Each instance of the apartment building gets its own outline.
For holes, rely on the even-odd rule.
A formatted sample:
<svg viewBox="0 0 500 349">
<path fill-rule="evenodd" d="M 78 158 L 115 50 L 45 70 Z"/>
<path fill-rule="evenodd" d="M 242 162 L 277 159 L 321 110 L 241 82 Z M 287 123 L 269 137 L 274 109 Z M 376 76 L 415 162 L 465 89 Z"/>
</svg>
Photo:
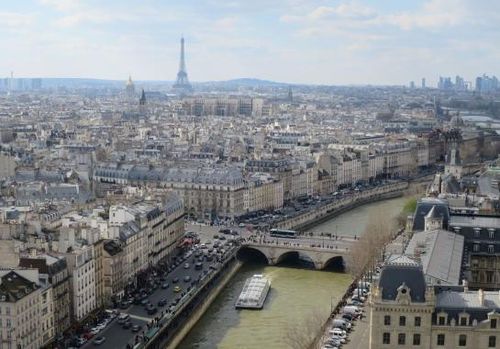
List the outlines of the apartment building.
<svg viewBox="0 0 500 349">
<path fill-rule="evenodd" d="M 39 254 L 22 257 L 21 256 L 19 266 L 23 268 L 33 268 L 38 270 L 40 280 L 46 280 L 51 286 L 52 308 L 58 310 L 54 312 L 54 329 L 56 333 L 62 333 L 70 327 L 71 319 L 71 308 L 72 306 L 70 297 L 71 293 L 70 288 L 70 277 L 65 258 L 60 256 L 54 256 L 46 254 Z"/>
<path fill-rule="evenodd" d="M 28 272 L 28 271 L 4 270 L 0 272 L 0 343 L 2 348 L 15 348 L 38 349 L 43 345 L 44 324 L 41 306 L 41 287 L 36 283 L 37 273 Z"/>
</svg>

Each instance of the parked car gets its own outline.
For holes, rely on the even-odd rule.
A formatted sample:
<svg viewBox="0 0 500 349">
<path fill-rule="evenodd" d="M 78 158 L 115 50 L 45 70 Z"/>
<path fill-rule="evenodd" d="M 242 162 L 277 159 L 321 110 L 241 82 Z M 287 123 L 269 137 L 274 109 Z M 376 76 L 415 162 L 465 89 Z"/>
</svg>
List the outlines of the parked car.
<svg viewBox="0 0 500 349">
<path fill-rule="evenodd" d="M 166 282 L 165 281 L 162 285 L 162 289 L 167 289 L 169 286 L 170 285 Z"/>
<path fill-rule="evenodd" d="M 141 330 L 141 326 L 137 325 L 133 325 L 132 328 L 132 332 L 139 332 Z"/>
<path fill-rule="evenodd" d="M 182 290 L 181 287 L 177 286 L 174 287 L 174 292 L 178 293 L 179 292 Z"/>
<path fill-rule="evenodd" d="M 105 342 L 106 338 L 101 336 L 97 337 L 96 337 L 93 342 L 95 346 L 96 345 L 100 345 Z"/>
</svg>

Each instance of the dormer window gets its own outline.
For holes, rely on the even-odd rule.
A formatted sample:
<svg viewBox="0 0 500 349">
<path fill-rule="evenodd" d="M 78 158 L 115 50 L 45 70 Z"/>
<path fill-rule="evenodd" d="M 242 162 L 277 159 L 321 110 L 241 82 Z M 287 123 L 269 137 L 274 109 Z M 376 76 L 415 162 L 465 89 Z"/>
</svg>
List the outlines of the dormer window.
<svg viewBox="0 0 500 349">
<path fill-rule="evenodd" d="M 480 228 L 474 228 L 474 236 L 475 238 L 479 238 L 480 236 Z"/>
</svg>

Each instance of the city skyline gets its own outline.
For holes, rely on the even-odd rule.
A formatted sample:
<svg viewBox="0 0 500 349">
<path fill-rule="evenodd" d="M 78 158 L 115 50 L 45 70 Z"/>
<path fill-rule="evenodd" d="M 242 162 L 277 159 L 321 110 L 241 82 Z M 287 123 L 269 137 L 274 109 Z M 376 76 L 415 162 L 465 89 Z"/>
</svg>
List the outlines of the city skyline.
<svg viewBox="0 0 500 349">
<path fill-rule="evenodd" d="M 9 53 L 1 58 L 2 76 L 8 76 L 11 71 L 21 77 L 74 77 L 124 80 L 130 74 L 137 80 L 175 80 L 178 63 L 178 41 L 183 33 L 186 40 L 186 58 L 192 81 L 224 80 L 247 77 L 294 83 L 338 85 L 353 84 L 402 84 L 425 77 L 431 87 L 441 76 L 463 75 L 469 81 L 480 75 L 497 73 L 500 50 L 494 45 L 499 35 L 495 28 L 499 4 L 482 1 L 454 0 L 408 1 L 403 4 L 394 4 L 388 1 L 317 1 L 285 0 L 268 3 L 259 1 L 249 4 L 243 1 L 222 2 L 213 0 L 196 3 L 189 1 L 179 4 L 150 1 L 132 7 L 130 2 L 111 1 L 101 4 L 95 1 L 29 0 L 3 5 L 0 15 L 0 40 Z"/>
</svg>

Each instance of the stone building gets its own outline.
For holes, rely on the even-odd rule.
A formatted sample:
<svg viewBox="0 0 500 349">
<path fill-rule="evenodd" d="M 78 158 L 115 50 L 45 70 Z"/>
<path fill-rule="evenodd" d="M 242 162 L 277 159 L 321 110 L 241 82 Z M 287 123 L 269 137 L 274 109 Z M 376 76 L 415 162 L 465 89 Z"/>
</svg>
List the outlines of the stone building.
<svg viewBox="0 0 500 349">
<path fill-rule="evenodd" d="M 65 258 L 53 256 L 46 254 L 40 254 L 40 255 L 21 257 L 19 265 L 23 268 L 33 268 L 38 269 L 41 278 L 45 278 L 52 287 L 53 308 L 58 310 L 54 312 L 54 327 L 56 333 L 62 333 L 69 328 L 71 319 L 70 311 L 71 307 L 70 292 L 70 277 Z"/>
<path fill-rule="evenodd" d="M 11 270 L 0 271 L 0 343 L 2 348 L 10 348 L 39 349 L 43 344 L 43 331 L 42 327 L 41 296 L 41 287 L 36 283 L 37 275 L 24 270 L 21 271 Z"/>
<path fill-rule="evenodd" d="M 382 269 L 378 285 L 374 286 L 369 298 L 370 314 L 370 349 L 387 348 L 424 348 L 429 349 L 450 348 L 496 348 L 500 337 L 500 295 L 498 291 L 490 292 L 481 290 L 475 291 L 470 291 L 467 286 L 428 286 L 425 281 L 424 274 L 419 263 L 405 256 L 401 256 L 387 263 Z"/>
</svg>

